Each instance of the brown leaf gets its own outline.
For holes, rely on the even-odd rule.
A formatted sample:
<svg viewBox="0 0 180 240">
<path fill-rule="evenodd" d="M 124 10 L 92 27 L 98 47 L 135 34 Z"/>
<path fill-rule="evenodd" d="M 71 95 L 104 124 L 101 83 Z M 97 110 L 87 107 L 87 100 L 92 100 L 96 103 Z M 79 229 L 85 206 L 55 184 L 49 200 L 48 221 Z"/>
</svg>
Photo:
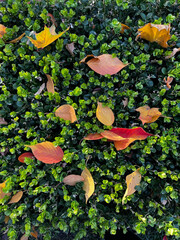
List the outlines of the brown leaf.
<svg viewBox="0 0 180 240">
<path fill-rule="evenodd" d="M 5 119 L 0 117 L 0 125 L 7 125 L 8 124 L 5 120 Z"/>
<path fill-rule="evenodd" d="M 21 35 L 17 38 L 8 42 L 9 43 L 16 43 L 22 39 L 25 34 L 24 32 L 22 35 Z"/>
<path fill-rule="evenodd" d="M 74 53 L 73 52 L 75 48 L 74 46 L 74 42 L 73 42 L 69 44 L 66 44 L 66 48 L 73 57 L 74 55 Z"/>
<path fill-rule="evenodd" d="M 121 102 L 123 102 L 123 106 L 126 107 L 128 104 L 128 98 L 125 97 L 123 101 Z"/>
<path fill-rule="evenodd" d="M 75 123 L 73 122 L 77 121 L 77 119 L 75 111 L 73 107 L 67 104 L 60 106 L 55 112 L 56 117 L 59 117 L 65 120 L 68 120 L 72 122 L 70 123 Z"/>
<path fill-rule="evenodd" d="M 53 93 L 53 95 L 55 91 L 54 88 L 54 83 L 50 75 L 46 74 L 46 76 L 48 80 L 46 85 L 47 89 L 47 91 Z"/>
<path fill-rule="evenodd" d="M 32 234 L 30 235 L 37 239 L 38 237 L 38 232 L 36 231 L 34 226 L 32 227 L 33 231 L 34 232 L 29 233 Z"/>
<path fill-rule="evenodd" d="M 24 234 L 21 238 L 20 240 L 28 240 L 28 236 L 27 236 Z"/>
<path fill-rule="evenodd" d="M 114 114 L 113 112 L 110 108 L 106 106 L 104 107 L 102 103 L 98 102 L 98 105 L 96 111 L 96 116 L 99 121 L 105 125 L 110 126 L 113 124 L 115 119 L 114 118 Z"/>
<path fill-rule="evenodd" d="M 15 203 L 19 202 L 23 195 L 23 191 L 20 191 L 16 193 L 11 199 L 8 203 L 9 204 Z"/>
<path fill-rule="evenodd" d="M 42 94 L 40 93 L 44 90 L 45 86 L 45 83 L 43 83 L 40 87 L 38 91 L 34 94 L 35 96 L 39 94 Z"/>
<path fill-rule="evenodd" d="M 165 59 L 168 59 L 174 56 L 176 53 L 180 51 L 180 48 L 174 48 L 170 55 L 166 56 Z"/>
<path fill-rule="evenodd" d="M 129 64 L 125 64 L 118 59 L 117 57 L 113 58 L 112 55 L 108 54 L 102 54 L 104 55 L 97 56 L 89 55 L 85 57 L 85 58 L 80 61 L 80 63 L 84 63 L 84 62 L 88 63 L 86 64 L 93 70 L 101 75 L 105 75 L 108 74 L 113 75 L 120 71 L 120 70 L 128 65 Z M 88 61 L 86 62 L 86 60 L 90 57 L 92 58 Z"/>
<path fill-rule="evenodd" d="M 84 178 L 82 176 L 78 175 L 77 175 L 72 174 L 67 176 L 63 179 L 63 183 L 64 183 L 71 186 L 76 186 L 74 185 L 78 182 L 84 181 Z"/>
<path fill-rule="evenodd" d="M 49 13 L 46 15 L 49 16 L 52 23 L 54 25 L 57 27 L 58 26 L 56 21 L 53 15 Z"/>
<path fill-rule="evenodd" d="M 173 81 L 173 77 L 169 77 L 168 75 L 167 80 L 164 78 L 164 82 L 165 82 L 168 89 L 172 88 L 171 87 L 170 83 Z"/>
<path fill-rule="evenodd" d="M 10 218 L 9 216 L 5 216 L 4 222 L 6 223 L 4 224 L 7 224 Z"/>
<path fill-rule="evenodd" d="M 87 168 L 85 168 L 81 174 L 81 175 L 84 179 L 84 181 L 83 190 L 85 191 L 86 205 L 88 200 L 94 192 L 95 188 L 95 186 L 94 181 L 91 174 Z"/>
</svg>

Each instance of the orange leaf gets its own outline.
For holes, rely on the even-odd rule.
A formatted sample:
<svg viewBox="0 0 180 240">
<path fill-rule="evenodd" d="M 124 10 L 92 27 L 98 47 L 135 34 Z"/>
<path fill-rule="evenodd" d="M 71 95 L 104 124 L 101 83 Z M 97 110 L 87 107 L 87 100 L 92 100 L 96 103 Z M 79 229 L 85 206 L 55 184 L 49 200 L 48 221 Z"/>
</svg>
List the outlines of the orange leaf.
<svg viewBox="0 0 180 240">
<path fill-rule="evenodd" d="M 101 134 L 97 133 L 91 133 L 93 134 L 89 134 L 85 137 L 83 138 L 86 140 L 98 140 L 103 138 L 103 136 Z"/>
<path fill-rule="evenodd" d="M 71 186 L 75 186 L 77 182 L 85 181 L 84 180 L 84 178 L 82 176 L 78 175 L 77 175 L 72 174 L 67 176 L 63 179 L 63 183 L 64 183 Z"/>
<path fill-rule="evenodd" d="M 89 55 L 80 61 L 80 63 L 81 63 L 85 62 L 87 63 L 87 65 L 93 70 L 101 75 L 105 75 L 108 74 L 112 75 L 117 73 L 118 72 L 123 68 L 127 66 L 129 64 L 125 64 L 118 59 L 117 57 L 113 58 L 112 55 L 108 54 L 102 54 L 104 55 L 97 56 Z M 86 62 L 86 58 L 88 58 L 91 57 L 91 59 L 90 60 Z"/>
<path fill-rule="evenodd" d="M 21 35 L 17 38 L 8 42 L 9 43 L 16 43 L 22 39 L 25 34 L 24 32 L 22 35 Z"/>
<path fill-rule="evenodd" d="M 139 29 L 138 30 L 139 34 L 137 35 L 136 40 L 140 37 L 151 42 L 156 42 L 163 47 L 166 48 L 168 47 L 167 41 L 170 40 L 171 37 L 170 32 L 170 24 L 168 25 L 161 25 L 149 23 Z"/>
<path fill-rule="evenodd" d="M 110 126 L 114 123 L 114 114 L 110 108 L 106 106 L 105 107 L 101 104 L 103 103 L 98 102 L 98 106 L 96 110 L 96 116 L 99 121 L 105 125 Z"/>
<path fill-rule="evenodd" d="M 4 25 L 0 24 L 0 38 L 3 38 L 3 36 L 6 32 L 6 27 Z"/>
<path fill-rule="evenodd" d="M 121 23 L 121 29 L 120 33 L 124 34 L 123 33 L 125 32 L 123 31 L 131 28 L 126 25 Z"/>
<path fill-rule="evenodd" d="M 114 145 L 117 151 L 122 150 L 128 147 L 131 143 L 135 141 L 137 139 L 132 138 L 128 138 L 128 139 L 118 141 L 114 141 Z"/>
<path fill-rule="evenodd" d="M 45 142 L 39 143 L 35 145 L 29 146 L 31 145 L 27 145 L 25 146 L 30 147 L 34 155 L 38 160 L 43 162 L 44 163 L 51 164 L 60 162 L 62 159 L 64 154 L 62 149 L 58 146 L 56 148 L 53 144 L 53 143 L 47 141 Z"/>
<path fill-rule="evenodd" d="M 22 154 L 21 154 L 18 158 L 19 161 L 23 163 L 24 163 L 24 161 L 26 157 L 29 158 L 34 159 L 34 155 L 30 152 L 26 152 Z"/>
<path fill-rule="evenodd" d="M 46 85 L 48 92 L 50 92 L 54 94 L 55 90 L 54 92 L 54 84 L 52 79 L 50 75 L 46 74 L 46 76 L 48 80 Z"/>
<path fill-rule="evenodd" d="M 166 56 L 165 59 L 168 59 L 174 56 L 176 53 L 180 51 L 180 48 L 174 48 L 170 55 Z"/>
<path fill-rule="evenodd" d="M 16 193 L 11 199 L 8 203 L 9 204 L 20 202 L 18 201 L 21 199 L 23 195 L 23 191 L 20 191 Z"/>
<path fill-rule="evenodd" d="M 52 24 L 56 26 L 57 28 L 57 24 L 55 19 L 53 15 L 49 13 L 46 15 L 49 16 L 51 19 Z"/>
<path fill-rule="evenodd" d="M 28 37 L 26 38 L 29 38 L 32 43 L 33 43 L 35 47 L 39 48 L 43 48 L 47 46 L 56 40 L 60 37 L 68 30 L 69 30 L 69 27 L 64 31 L 58 34 L 56 34 L 55 30 L 55 26 L 53 25 L 49 28 L 45 26 L 44 30 L 41 32 L 37 34 L 35 34 L 36 36 L 36 40 L 32 39 L 34 38 Z"/>
<path fill-rule="evenodd" d="M 158 111 L 158 108 L 151 108 L 150 110 L 150 107 L 146 105 L 145 106 L 137 108 L 136 111 L 140 112 L 140 114 L 139 118 L 142 122 L 143 124 L 146 123 L 150 123 L 154 122 L 161 116 L 162 116 L 161 112 Z"/>
<path fill-rule="evenodd" d="M 167 80 L 164 78 L 164 82 L 165 82 L 167 87 L 168 87 L 169 90 L 171 87 L 170 83 L 173 81 L 173 77 L 169 77 L 168 75 Z"/>
<path fill-rule="evenodd" d="M 33 228 L 33 232 L 29 233 L 32 234 L 30 235 L 37 239 L 38 237 L 38 232 L 36 231 L 34 226 L 31 228 Z"/>
<path fill-rule="evenodd" d="M 73 107 L 67 104 L 60 106 L 55 112 L 56 117 L 59 117 L 65 120 L 68 120 L 72 122 L 70 123 L 75 123 L 73 122 L 77 121 L 77 119 L 75 111 Z"/>
<path fill-rule="evenodd" d="M 117 141 L 126 139 L 120 136 L 115 133 L 112 132 L 108 130 L 106 130 L 101 133 L 101 134 L 103 137 L 108 139 L 109 140 Z"/>
</svg>

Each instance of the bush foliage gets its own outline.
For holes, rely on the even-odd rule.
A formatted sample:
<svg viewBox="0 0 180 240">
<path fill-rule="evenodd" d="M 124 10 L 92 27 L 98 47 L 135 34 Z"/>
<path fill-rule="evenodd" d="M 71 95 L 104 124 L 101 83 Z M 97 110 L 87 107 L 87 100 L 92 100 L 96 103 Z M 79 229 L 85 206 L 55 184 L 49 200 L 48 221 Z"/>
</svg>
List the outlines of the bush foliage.
<svg viewBox="0 0 180 240">
<path fill-rule="evenodd" d="M 155 229 L 155 233 L 150 239 L 163 239 L 164 234 L 171 239 L 178 239 L 180 235 L 178 227 L 179 218 L 178 197 L 178 180 L 180 176 L 178 169 L 178 154 L 180 142 L 178 136 L 180 129 L 178 125 L 180 109 L 180 88 L 178 84 L 180 77 L 180 66 L 178 53 L 169 59 L 164 59 L 175 47 L 180 48 L 179 32 L 180 26 L 178 1 L 172 0 L 168 1 L 142 0 L 131 1 L 117 0 L 92 1 L 84 0 L 23 0 L 9 0 L 0 2 L 0 23 L 7 27 L 7 32 L 0 40 L 0 82 L 1 86 L 0 105 L 0 116 L 6 120 L 7 125 L 1 125 L 0 132 L 1 167 L 0 174 L 0 182 L 6 181 L 6 187 L 2 190 L 7 193 L 22 190 L 24 194 L 19 202 L 8 205 L 9 197 L 0 200 L 0 227 L 2 233 L 6 231 L 10 240 L 16 240 L 19 233 L 30 235 L 29 239 L 33 238 L 30 234 L 34 225 L 38 233 L 48 240 L 61 230 L 67 233 L 74 233 L 74 239 L 90 238 L 92 233 L 97 234 L 102 238 L 108 229 L 114 235 L 120 227 L 124 233 L 129 229 L 134 230 L 143 239 L 147 239 L 149 232 Z M 122 151 L 117 151 L 112 143 L 105 140 L 91 141 L 82 140 L 87 134 L 99 132 L 112 128 L 101 124 L 96 117 L 97 101 L 104 103 L 112 109 L 115 115 L 114 127 L 128 128 L 141 127 L 153 135 L 145 140 L 135 142 Z M 64 150 L 64 156 L 62 162 L 55 164 L 45 164 L 37 160 L 26 159 L 24 164 L 18 161 L 18 156 L 30 149 L 24 145 L 31 145 L 49 140 Z M 104 53 L 112 54 L 128 65 L 117 74 L 101 76 L 90 69 L 87 65 L 78 63 L 89 54 L 99 55 Z M 142 39 L 135 40 L 139 28 L 150 22 L 156 24 L 171 24 L 171 38 L 169 42 L 170 48 L 163 48 L 155 42 L 151 43 Z M 70 28 L 62 37 L 43 49 L 37 49 L 26 37 L 42 31 L 45 25 L 49 27 L 52 25 L 49 13 L 53 15 L 58 25 L 57 32 Z M 95 191 L 86 205 L 82 181 L 73 186 L 69 186 L 62 183 L 64 177 L 70 174 L 80 174 L 86 165 L 91 173 L 95 182 Z M 163 116 L 153 123 L 143 125 L 138 118 L 139 114 L 135 109 L 143 105 L 159 108 Z M 135 193 L 127 198 L 123 206 L 122 200 L 126 187 L 126 176 L 139 168 L 143 178 Z M 56 109 L 62 104 L 69 104 L 75 108 L 78 121 L 71 123 L 55 116 Z M 46 74 L 52 75 L 55 85 L 55 94 L 47 92 L 46 88 L 39 94 L 35 94 L 43 83 L 47 81 Z M 168 76 L 173 77 L 172 88 L 168 89 L 163 79 Z M 73 56 L 67 51 L 66 45 L 73 42 L 75 48 Z M 8 42 L 25 32 L 26 35 L 17 43 Z M 121 27 L 119 23 L 124 23 L 131 28 L 120 34 Z M 3 222 L 6 215 L 10 217 L 8 223 Z M 128 104 L 122 104 L 125 98 Z"/>
</svg>

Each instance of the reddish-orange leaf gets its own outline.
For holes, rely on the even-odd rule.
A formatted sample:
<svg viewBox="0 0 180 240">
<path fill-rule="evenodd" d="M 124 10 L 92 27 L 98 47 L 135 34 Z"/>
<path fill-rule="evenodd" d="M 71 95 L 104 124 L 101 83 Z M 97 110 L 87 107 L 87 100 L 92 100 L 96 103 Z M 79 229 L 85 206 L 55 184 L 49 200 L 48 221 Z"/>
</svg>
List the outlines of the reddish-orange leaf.
<svg viewBox="0 0 180 240">
<path fill-rule="evenodd" d="M 110 130 L 108 131 L 110 131 L 117 134 L 118 135 L 124 138 L 133 138 L 137 140 L 143 140 L 147 138 L 148 136 L 152 136 L 153 135 L 146 132 L 140 127 L 132 129 L 124 128 L 114 128 Z"/>
<path fill-rule="evenodd" d="M 105 75 L 108 74 L 112 75 L 117 73 L 118 72 L 123 68 L 127 66 L 129 64 L 125 64 L 118 59 L 117 57 L 113 58 L 112 55 L 108 54 L 102 54 L 104 55 L 97 56 L 89 55 L 80 61 L 80 63 L 87 62 L 85 63 L 93 70 L 101 75 Z M 88 61 L 86 62 L 86 59 L 90 57 L 92 58 Z"/>
<path fill-rule="evenodd" d="M 114 145 L 117 151 L 122 150 L 128 147 L 131 143 L 135 141 L 137 139 L 131 138 L 126 138 L 128 139 L 118 141 L 114 141 Z"/>
<path fill-rule="evenodd" d="M 30 233 L 31 235 L 32 236 L 37 239 L 38 239 L 38 232 L 36 231 L 34 226 L 31 228 L 33 228 L 33 232 Z"/>
<path fill-rule="evenodd" d="M 51 164 L 60 162 L 62 159 L 64 154 L 62 149 L 58 146 L 56 148 L 53 144 L 53 143 L 47 141 L 45 142 L 39 143 L 35 145 L 29 146 L 31 145 L 27 145 L 25 146 L 30 147 L 34 155 L 38 160 L 43 162 L 44 163 Z"/>
<path fill-rule="evenodd" d="M 171 85 L 170 85 L 173 80 L 173 77 L 169 77 L 168 75 L 167 79 L 167 81 L 165 77 L 164 79 L 164 83 L 165 81 L 166 85 L 168 88 L 169 90 L 171 87 Z"/>
<path fill-rule="evenodd" d="M 9 204 L 20 202 L 18 201 L 21 199 L 23 195 L 23 191 L 20 191 L 16 193 L 11 199 L 8 203 Z"/>
<path fill-rule="evenodd" d="M 146 123 L 150 123 L 154 122 L 161 116 L 162 116 L 161 112 L 159 112 L 158 108 L 150 108 L 150 107 L 146 105 L 141 107 L 140 107 L 135 110 L 141 113 L 140 114 L 139 118 L 142 122 L 143 124 Z"/>
<path fill-rule="evenodd" d="M 25 34 L 24 32 L 23 34 L 18 37 L 15 39 L 8 42 L 9 43 L 16 43 L 22 39 Z"/>
<path fill-rule="evenodd" d="M 34 155 L 30 152 L 26 152 L 22 154 L 21 154 L 18 158 L 19 161 L 23 163 L 24 163 L 24 161 L 26 157 L 29 158 L 34 159 Z"/>
<path fill-rule="evenodd" d="M 126 25 L 121 23 L 121 29 L 120 33 L 124 34 L 123 33 L 125 32 L 123 31 L 131 28 Z"/>
<path fill-rule="evenodd" d="M 113 124 L 115 119 L 114 118 L 114 114 L 113 112 L 110 108 L 106 106 L 104 107 L 102 103 L 98 102 L 98 105 L 96 111 L 96 116 L 99 121 L 105 125 L 110 126 Z"/>
<path fill-rule="evenodd" d="M 91 133 L 93 134 L 89 134 L 85 137 L 83 138 L 86 140 L 98 140 L 103 138 L 103 136 L 101 134 L 97 133 Z"/>
<path fill-rule="evenodd" d="M 75 186 L 77 182 L 85 181 L 84 180 L 84 178 L 82 176 L 78 175 L 77 175 L 72 174 L 67 176 L 63 179 L 63 183 L 64 183 L 71 186 Z"/>
<path fill-rule="evenodd" d="M 113 131 L 106 130 L 101 133 L 101 134 L 103 137 L 108 139 L 109 140 L 116 141 L 123 140 L 126 139 L 120 136 L 115 133 L 111 132 Z"/>
<path fill-rule="evenodd" d="M 55 112 L 56 117 L 59 117 L 65 120 L 68 120 L 72 122 L 70 123 L 75 123 L 73 122 L 77 121 L 77 119 L 75 111 L 73 107 L 67 104 L 60 106 Z"/>
<path fill-rule="evenodd" d="M 171 37 L 170 32 L 170 24 L 168 25 L 161 25 L 149 23 L 139 29 L 138 30 L 139 34 L 137 35 L 136 40 L 140 37 L 151 42 L 156 42 L 163 47 L 166 48 L 168 47 L 167 41 L 170 40 Z"/>
<path fill-rule="evenodd" d="M 54 83 L 50 75 L 46 74 L 46 76 L 48 80 L 46 85 L 48 92 L 50 92 L 54 94 L 55 90 L 54 89 Z"/>
<path fill-rule="evenodd" d="M 4 37 L 3 36 L 6 32 L 6 27 L 4 25 L 0 24 L 0 38 Z"/>
</svg>

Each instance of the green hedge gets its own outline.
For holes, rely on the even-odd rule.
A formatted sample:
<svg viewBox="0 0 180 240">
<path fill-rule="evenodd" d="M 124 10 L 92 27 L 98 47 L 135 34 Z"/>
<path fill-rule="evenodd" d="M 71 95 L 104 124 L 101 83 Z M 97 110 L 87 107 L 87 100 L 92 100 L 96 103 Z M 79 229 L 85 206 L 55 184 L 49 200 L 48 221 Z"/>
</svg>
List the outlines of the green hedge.
<svg viewBox="0 0 180 240">
<path fill-rule="evenodd" d="M 177 137 L 180 132 L 178 124 L 180 109 L 180 83 L 180 66 L 178 53 L 170 59 L 164 59 L 174 48 L 180 48 L 179 31 L 180 27 L 179 18 L 179 0 L 159 0 L 138 0 L 134 1 L 114 0 L 93 1 L 83 0 L 39 0 L 8 0 L 0 2 L 0 24 L 7 26 L 7 33 L 0 40 L 0 84 L 1 88 L 0 103 L 0 116 L 6 120 L 7 125 L 1 125 L 0 132 L 0 148 L 1 152 L 0 163 L 0 182 L 7 180 L 4 192 L 23 191 L 23 198 L 17 203 L 7 205 L 9 197 L 0 200 L 0 223 L 1 233 L 6 232 L 10 240 L 16 240 L 19 233 L 30 235 L 33 226 L 45 240 L 51 239 L 61 230 L 73 233 L 76 240 L 83 238 L 87 239 L 97 233 L 102 239 L 106 231 L 110 230 L 111 234 L 116 234 L 116 229 L 123 229 L 124 234 L 128 229 L 134 230 L 143 239 L 163 239 L 164 234 L 170 239 L 178 239 L 180 235 L 178 227 L 179 218 L 178 195 L 178 180 L 180 176 L 178 169 L 178 155 L 180 142 Z M 114 127 L 131 128 L 139 126 L 154 135 L 142 141 L 136 141 L 123 151 L 116 151 L 114 144 L 102 140 L 96 141 L 88 141 L 82 140 L 87 134 L 109 129 L 98 121 L 95 114 L 98 101 L 105 103 L 112 109 L 115 115 Z M 29 149 L 25 145 L 39 143 L 46 141 L 50 141 L 62 148 L 64 152 L 63 161 L 57 164 L 48 165 L 36 160 L 26 160 L 25 164 L 18 162 L 18 157 Z M 79 63 L 82 58 L 89 54 L 99 55 L 104 53 L 115 54 L 122 62 L 130 64 L 115 75 L 101 76 L 90 69 L 87 65 Z M 150 22 L 157 24 L 171 24 L 171 39 L 169 43 L 170 47 L 166 49 L 155 43 L 151 43 L 142 39 L 135 40 L 138 28 Z M 44 28 L 44 24 L 50 27 L 52 23 L 47 13 L 52 13 L 58 24 L 57 32 L 65 30 L 68 26 L 72 26 L 63 36 L 47 47 L 39 50 L 30 43 L 27 38 L 32 31 L 41 32 Z M 69 174 L 80 174 L 87 164 L 95 182 L 95 192 L 86 205 L 82 182 L 73 187 L 62 184 L 63 178 Z M 135 193 L 127 198 L 126 205 L 121 203 L 126 187 L 125 177 L 139 167 L 142 175 L 142 180 Z M 135 109 L 144 105 L 159 108 L 163 115 L 168 117 L 160 118 L 155 122 L 143 125 L 138 118 L 139 114 Z M 76 111 L 78 121 L 72 124 L 55 116 L 54 112 L 61 104 L 71 104 Z M 46 74 L 51 75 L 55 83 L 55 94 L 48 93 L 45 88 L 41 94 L 35 95 L 41 85 L 47 81 Z M 168 76 L 174 77 L 171 89 L 167 89 L 163 79 Z M 73 41 L 75 46 L 74 57 L 69 53 L 65 46 Z M 119 23 L 126 24 L 131 28 L 120 35 Z M 26 36 L 16 43 L 7 43 L 25 32 Z M 124 107 L 123 102 L 124 98 L 128 98 L 128 105 Z M 4 221 L 5 215 L 11 217 L 7 224 Z M 151 237 L 147 238 L 152 231 Z"/>
</svg>

